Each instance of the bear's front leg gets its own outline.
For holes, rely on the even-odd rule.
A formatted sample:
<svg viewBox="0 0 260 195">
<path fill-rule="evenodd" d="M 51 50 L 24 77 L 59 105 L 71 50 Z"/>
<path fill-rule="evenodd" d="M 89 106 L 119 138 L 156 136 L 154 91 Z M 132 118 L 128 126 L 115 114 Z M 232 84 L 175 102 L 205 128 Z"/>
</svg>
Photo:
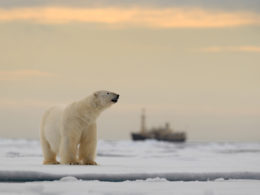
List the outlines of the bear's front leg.
<svg viewBox="0 0 260 195">
<path fill-rule="evenodd" d="M 92 124 L 83 135 L 80 142 L 79 151 L 79 159 L 83 165 L 97 165 L 97 163 L 95 161 L 96 154 L 97 136 L 96 124 Z"/>
<path fill-rule="evenodd" d="M 61 164 L 78 165 L 79 163 L 78 164 L 76 156 L 77 152 L 77 142 L 74 140 L 63 136 L 61 140 L 60 154 Z"/>
</svg>

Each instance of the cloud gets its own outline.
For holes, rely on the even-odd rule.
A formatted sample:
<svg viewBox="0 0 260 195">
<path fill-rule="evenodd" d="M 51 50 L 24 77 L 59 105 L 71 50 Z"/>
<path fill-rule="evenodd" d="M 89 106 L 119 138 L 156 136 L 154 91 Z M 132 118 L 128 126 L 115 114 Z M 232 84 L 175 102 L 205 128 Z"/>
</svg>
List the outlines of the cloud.
<svg viewBox="0 0 260 195">
<path fill-rule="evenodd" d="M 260 46 L 216 46 L 212 47 L 209 47 L 200 49 L 199 51 L 201 52 L 212 53 L 229 52 L 245 52 L 260 53 Z"/>
<path fill-rule="evenodd" d="M 124 8 L 116 7 L 94 8 L 44 7 L 32 7 L 29 8 L 0 9 L 0 21 L 4 22 L 17 21 L 29 21 L 37 23 L 57 24 L 61 24 L 73 22 L 94 23 L 104 24 L 123 27 L 139 26 L 143 27 L 162 28 L 206 28 L 229 27 L 248 25 L 260 25 L 260 16 L 258 13 L 237 11 L 228 12 L 207 10 L 199 8 L 185 8 L 181 7 L 169 8 L 144 8 L 140 7 Z"/>
<path fill-rule="evenodd" d="M 20 80 L 43 77 L 51 77 L 55 76 L 54 74 L 46 72 L 44 72 L 37 70 L 17 70 L 13 71 L 0 71 L 0 81 L 2 80 L 6 81 L 15 80 Z"/>
<path fill-rule="evenodd" d="M 141 7 L 159 7 L 163 8 L 176 7 L 188 7 L 186 6 L 195 7 L 208 8 L 212 9 L 225 10 L 245 10 L 259 12 L 260 2 L 259 0 L 236 0 L 234 4 L 234 0 L 182 0 L 184 1 L 176 0 L 134 0 L 128 1 L 130 0 L 125 1 L 105 0 L 97 0 L 93 1 L 83 0 L 41 0 L 0 0 L 0 7 L 6 8 L 25 7 L 41 7 L 45 6 L 74 7 L 110 7 L 134 7 L 132 6 Z"/>
</svg>

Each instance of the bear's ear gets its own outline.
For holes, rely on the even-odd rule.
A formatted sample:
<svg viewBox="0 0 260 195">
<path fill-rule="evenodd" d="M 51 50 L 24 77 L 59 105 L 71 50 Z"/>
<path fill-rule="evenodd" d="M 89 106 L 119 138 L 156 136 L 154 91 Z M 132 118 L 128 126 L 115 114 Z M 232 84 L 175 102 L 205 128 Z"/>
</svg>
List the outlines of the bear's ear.
<svg viewBox="0 0 260 195">
<path fill-rule="evenodd" d="M 94 97 L 98 97 L 98 93 L 96 91 L 94 94 Z"/>
</svg>

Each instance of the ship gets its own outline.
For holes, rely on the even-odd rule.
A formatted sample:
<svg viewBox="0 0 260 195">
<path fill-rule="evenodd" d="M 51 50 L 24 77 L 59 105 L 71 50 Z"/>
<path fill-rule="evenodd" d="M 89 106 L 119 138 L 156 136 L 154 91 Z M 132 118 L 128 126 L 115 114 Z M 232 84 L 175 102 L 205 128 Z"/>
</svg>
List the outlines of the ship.
<svg viewBox="0 0 260 195">
<path fill-rule="evenodd" d="M 181 131 L 176 131 L 170 128 L 170 124 L 168 123 L 166 123 L 164 127 L 157 127 L 149 129 L 146 128 L 146 121 L 145 110 L 143 110 L 141 116 L 141 127 L 139 132 L 131 132 L 132 140 L 136 141 L 140 141 L 148 139 L 153 139 L 161 141 L 174 142 L 185 142 L 187 137 L 185 132 Z"/>
</svg>

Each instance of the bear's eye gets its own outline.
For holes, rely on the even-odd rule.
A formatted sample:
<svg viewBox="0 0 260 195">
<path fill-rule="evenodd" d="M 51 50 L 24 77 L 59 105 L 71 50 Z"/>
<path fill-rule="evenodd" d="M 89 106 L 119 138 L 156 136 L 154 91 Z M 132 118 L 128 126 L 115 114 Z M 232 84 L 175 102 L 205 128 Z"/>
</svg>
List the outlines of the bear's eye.
<svg viewBox="0 0 260 195">
<path fill-rule="evenodd" d="M 107 96 L 108 95 L 111 93 L 107 92 Z"/>
</svg>

